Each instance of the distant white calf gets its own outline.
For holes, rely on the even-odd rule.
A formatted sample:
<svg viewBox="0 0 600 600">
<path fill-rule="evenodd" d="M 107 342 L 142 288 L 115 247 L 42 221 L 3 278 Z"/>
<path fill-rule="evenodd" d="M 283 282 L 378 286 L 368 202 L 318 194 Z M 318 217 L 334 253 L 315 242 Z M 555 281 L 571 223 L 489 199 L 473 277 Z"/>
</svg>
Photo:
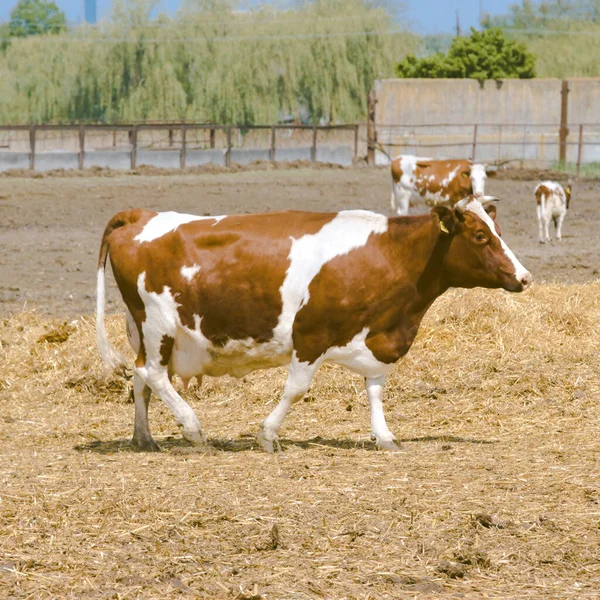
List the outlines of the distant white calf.
<svg viewBox="0 0 600 600">
<path fill-rule="evenodd" d="M 556 240 L 560 242 L 561 236 L 562 224 L 570 204 L 571 194 L 571 185 L 569 184 L 564 188 L 558 183 L 554 181 L 542 181 L 536 187 L 534 192 L 536 197 L 537 205 L 537 213 L 539 232 L 539 237 L 541 244 L 550 241 L 549 226 L 550 220 L 553 220 L 556 230 Z"/>
</svg>

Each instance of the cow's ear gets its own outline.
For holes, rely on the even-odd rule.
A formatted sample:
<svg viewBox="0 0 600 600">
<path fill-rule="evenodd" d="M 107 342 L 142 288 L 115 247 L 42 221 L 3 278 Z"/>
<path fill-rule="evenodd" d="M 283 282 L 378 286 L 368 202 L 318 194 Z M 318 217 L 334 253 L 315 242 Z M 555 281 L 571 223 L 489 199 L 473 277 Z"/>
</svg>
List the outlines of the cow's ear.
<svg viewBox="0 0 600 600">
<path fill-rule="evenodd" d="M 432 209 L 431 213 L 437 218 L 439 228 L 442 233 L 449 235 L 453 234 L 455 230 L 456 226 L 456 219 L 453 211 L 449 208 L 445 206 L 437 206 Z"/>
<path fill-rule="evenodd" d="M 495 204 L 489 204 L 484 207 L 487 214 L 495 221 L 496 219 L 497 212 Z"/>
</svg>

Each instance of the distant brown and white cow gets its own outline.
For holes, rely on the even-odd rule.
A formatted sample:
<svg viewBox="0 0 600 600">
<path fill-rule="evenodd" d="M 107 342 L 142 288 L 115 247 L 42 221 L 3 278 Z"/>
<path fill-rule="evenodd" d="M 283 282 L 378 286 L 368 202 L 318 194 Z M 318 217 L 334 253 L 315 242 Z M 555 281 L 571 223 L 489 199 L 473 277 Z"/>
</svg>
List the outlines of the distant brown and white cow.
<svg viewBox="0 0 600 600">
<path fill-rule="evenodd" d="M 536 187 L 534 191 L 537 203 L 537 214 L 540 242 L 543 243 L 550 240 L 549 225 L 552 219 L 554 223 L 556 232 L 556 240 L 560 241 L 562 237 L 562 225 L 570 204 L 571 196 L 571 184 L 568 184 L 564 189 L 560 183 L 553 181 L 542 181 Z"/>
<path fill-rule="evenodd" d="M 148 426 L 148 405 L 152 391 L 169 406 L 189 443 L 200 446 L 206 441 L 196 415 L 171 384 L 173 374 L 179 375 L 186 386 L 192 377 L 232 375 L 238 378 L 253 370 L 289 364 L 289 372 L 282 399 L 262 424 L 259 440 L 268 452 L 279 446 L 278 433 L 288 409 L 306 393 L 318 368 L 325 362 L 341 364 L 364 377 L 371 411 L 371 432 L 380 448 L 398 449 L 383 414 L 383 385 L 390 368 L 410 349 L 424 315 L 435 299 L 451 287 L 487 287 L 519 292 L 530 286 L 531 277 L 498 234 L 494 205 L 485 209 L 477 199 L 467 198 L 453 208 L 435 207 L 429 215 L 390 218 L 360 209 L 329 213 L 294 212 L 210 217 L 135 209 L 119 212 L 109 222 L 102 238 L 97 273 L 97 335 L 100 352 L 108 366 L 116 366 L 124 360 L 109 344 L 105 327 L 105 264 L 108 256 L 125 305 L 129 342 L 137 356 L 134 365 L 135 421 L 133 443 L 143 450 L 158 450 Z"/>
<path fill-rule="evenodd" d="M 462 199 L 470 195 L 483 198 L 485 193 L 485 182 L 487 177 L 496 175 L 497 169 L 466 159 L 450 159 L 438 160 L 410 155 L 398 155 L 391 162 L 392 185 L 391 208 L 399 215 L 408 215 L 411 197 L 422 198 L 428 206 L 444 205 L 452 206 Z"/>
</svg>

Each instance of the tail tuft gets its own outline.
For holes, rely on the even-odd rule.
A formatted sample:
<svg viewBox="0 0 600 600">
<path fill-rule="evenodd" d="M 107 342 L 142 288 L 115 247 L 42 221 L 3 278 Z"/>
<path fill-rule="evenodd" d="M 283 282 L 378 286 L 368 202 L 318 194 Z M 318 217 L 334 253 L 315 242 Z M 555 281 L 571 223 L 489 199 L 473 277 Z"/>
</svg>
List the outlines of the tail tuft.
<svg viewBox="0 0 600 600">
<path fill-rule="evenodd" d="M 118 367 L 126 365 L 128 361 L 122 354 L 113 348 L 108 339 L 105 323 L 105 279 L 104 275 L 106 267 L 102 266 L 98 269 L 97 280 L 97 295 L 96 318 L 96 327 L 97 341 L 99 352 L 107 369 L 113 370 Z"/>
</svg>

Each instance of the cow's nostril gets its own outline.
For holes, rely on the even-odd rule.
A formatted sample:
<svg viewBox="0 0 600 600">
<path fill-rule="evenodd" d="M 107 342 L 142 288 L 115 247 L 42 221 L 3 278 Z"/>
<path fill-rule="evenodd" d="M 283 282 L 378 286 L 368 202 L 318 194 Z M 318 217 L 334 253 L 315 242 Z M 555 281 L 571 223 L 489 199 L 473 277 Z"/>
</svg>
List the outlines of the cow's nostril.
<svg viewBox="0 0 600 600">
<path fill-rule="evenodd" d="M 527 272 L 521 277 L 520 282 L 524 288 L 522 289 L 526 289 L 531 284 L 532 280 L 532 275 L 528 272 Z"/>
</svg>

